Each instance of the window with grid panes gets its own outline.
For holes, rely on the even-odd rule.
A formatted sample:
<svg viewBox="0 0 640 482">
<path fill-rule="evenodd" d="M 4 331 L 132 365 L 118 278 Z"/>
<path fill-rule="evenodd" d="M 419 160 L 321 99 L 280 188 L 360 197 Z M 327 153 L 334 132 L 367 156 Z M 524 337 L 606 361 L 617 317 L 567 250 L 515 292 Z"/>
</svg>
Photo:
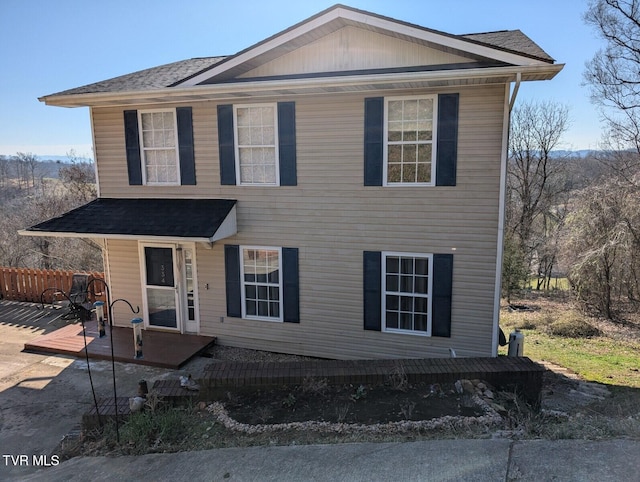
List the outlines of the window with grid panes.
<svg viewBox="0 0 640 482">
<path fill-rule="evenodd" d="M 384 253 L 382 266 L 383 270 L 383 326 L 385 331 L 392 331 L 407 332 L 419 334 L 429 334 L 430 330 L 432 262 L 434 256 L 400 253 Z"/>
<path fill-rule="evenodd" d="M 235 106 L 237 146 L 237 169 L 240 184 L 257 184 L 276 185 L 278 178 L 277 128 L 276 105 L 266 104 L 261 105 Z"/>
<path fill-rule="evenodd" d="M 435 161 L 435 148 L 434 144 L 436 119 L 436 96 L 393 98 L 385 99 L 385 185 L 427 184 L 433 184 Z"/>
<path fill-rule="evenodd" d="M 281 305 L 282 295 L 282 288 L 280 268 L 280 248 L 272 249 L 246 247 L 242 247 L 241 263 L 243 288 L 243 317 L 282 321 L 282 309 Z"/>
<path fill-rule="evenodd" d="M 139 117 L 143 172 L 145 184 L 179 184 L 180 180 L 177 143 L 177 135 L 175 109 L 166 111 L 139 112 Z"/>
</svg>

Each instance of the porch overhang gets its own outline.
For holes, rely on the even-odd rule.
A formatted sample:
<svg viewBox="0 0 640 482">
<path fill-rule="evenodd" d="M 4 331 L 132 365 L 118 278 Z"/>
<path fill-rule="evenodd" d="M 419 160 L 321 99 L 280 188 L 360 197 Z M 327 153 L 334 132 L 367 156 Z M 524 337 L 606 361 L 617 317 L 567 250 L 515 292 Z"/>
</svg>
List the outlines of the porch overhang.
<svg viewBox="0 0 640 482">
<path fill-rule="evenodd" d="M 233 235 L 237 233 L 236 213 L 236 200 L 222 199 L 132 199 L 100 198 L 60 216 L 19 231 L 20 235 L 82 238 L 127 239 L 158 241 L 199 242 L 210 243 Z"/>
</svg>

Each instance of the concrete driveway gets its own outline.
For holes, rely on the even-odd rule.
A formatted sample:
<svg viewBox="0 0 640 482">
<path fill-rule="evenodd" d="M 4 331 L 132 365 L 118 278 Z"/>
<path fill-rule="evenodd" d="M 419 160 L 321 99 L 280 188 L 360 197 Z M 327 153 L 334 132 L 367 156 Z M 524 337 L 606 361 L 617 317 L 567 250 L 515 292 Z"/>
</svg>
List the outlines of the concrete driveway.
<svg viewBox="0 0 640 482">
<path fill-rule="evenodd" d="M 0 481 L 15 476 L 24 476 L 38 469 L 33 462 L 44 462 L 54 455 L 56 448 L 64 436 L 80 426 L 82 414 L 93 405 L 93 399 L 86 360 L 57 355 L 42 355 L 22 352 L 25 342 L 41 334 L 49 332 L 68 323 L 61 319 L 62 310 L 55 310 L 47 306 L 43 311 L 38 304 L 22 303 L 0 300 L 0 456 Z M 176 371 L 123 363 L 115 363 L 117 396 L 133 396 L 137 393 L 138 383 L 141 379 L 147 380 L 150 388 L 154 380 L 177 377 L 188 372 L 196 375 L 199 365 L 203 366 L 209 360 L 197 358 L 180 371 Z M 91 360 L 89 365 L 97 398 L 113 397 L 112 362 Z M 20 464 L 20 459 L 3 456 L 23 457 Z"/>
</svg>

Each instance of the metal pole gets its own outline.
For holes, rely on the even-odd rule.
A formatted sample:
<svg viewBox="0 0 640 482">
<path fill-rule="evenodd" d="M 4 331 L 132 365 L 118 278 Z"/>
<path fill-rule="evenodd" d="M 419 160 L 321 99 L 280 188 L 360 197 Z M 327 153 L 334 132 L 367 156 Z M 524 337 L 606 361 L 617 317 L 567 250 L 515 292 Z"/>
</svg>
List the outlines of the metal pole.
<svg viewBox="0 0 640 482">
<path fill-rule="evenodd" d="M 88 283 L 87 290 L 88 291 L 90 285 L 97 281 L 101 282 L 106 290 L 109 321 L 110 333 L 111 357 L 112 369 L 113 391 L 114 404 L 115 414 L 116 434 L 117 443 L 120 444 L 119 431 L 119 416 L 116 381 L 115 370 L 115 362 L 113 336 L 113 306 L 116 302 L 121 301 L 127 303 L 133 313 L 139 313 L 139 307 L 134 310 L 133 306 L 127 300 L 121 299 L 117 299 L 111 302 L 111 298 L 110 289 L 107 283 L 102 278 L 94 278 Z"/>
</svg>

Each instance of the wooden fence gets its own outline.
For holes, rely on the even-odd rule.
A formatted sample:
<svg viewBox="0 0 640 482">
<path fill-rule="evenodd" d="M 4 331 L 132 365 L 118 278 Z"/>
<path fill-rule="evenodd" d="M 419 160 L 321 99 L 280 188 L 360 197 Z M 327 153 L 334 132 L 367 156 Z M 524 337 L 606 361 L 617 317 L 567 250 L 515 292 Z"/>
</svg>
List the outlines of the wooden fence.
<svg viewBox="0 0 640 482">
<path fill-rule="evenodd" d="M 0 267 L 0 299 L 31 302 L 41 302 L 50 303 L 54 301 L 62 301 L 66 298 L 55 291 L 63 291 L 68 295 L 71 291 L 73 275 L 79 273 L 73 271 L 47 270 Z M 91 303 L 98 300 L 107 301 L 103 283 L 97 282 L 89 284 L 88 298 Z M 104 279 L 104 273 L 97 272 L 81 273 L 87 274 L 90 283 L 92 279 Z"/>
</svg>

